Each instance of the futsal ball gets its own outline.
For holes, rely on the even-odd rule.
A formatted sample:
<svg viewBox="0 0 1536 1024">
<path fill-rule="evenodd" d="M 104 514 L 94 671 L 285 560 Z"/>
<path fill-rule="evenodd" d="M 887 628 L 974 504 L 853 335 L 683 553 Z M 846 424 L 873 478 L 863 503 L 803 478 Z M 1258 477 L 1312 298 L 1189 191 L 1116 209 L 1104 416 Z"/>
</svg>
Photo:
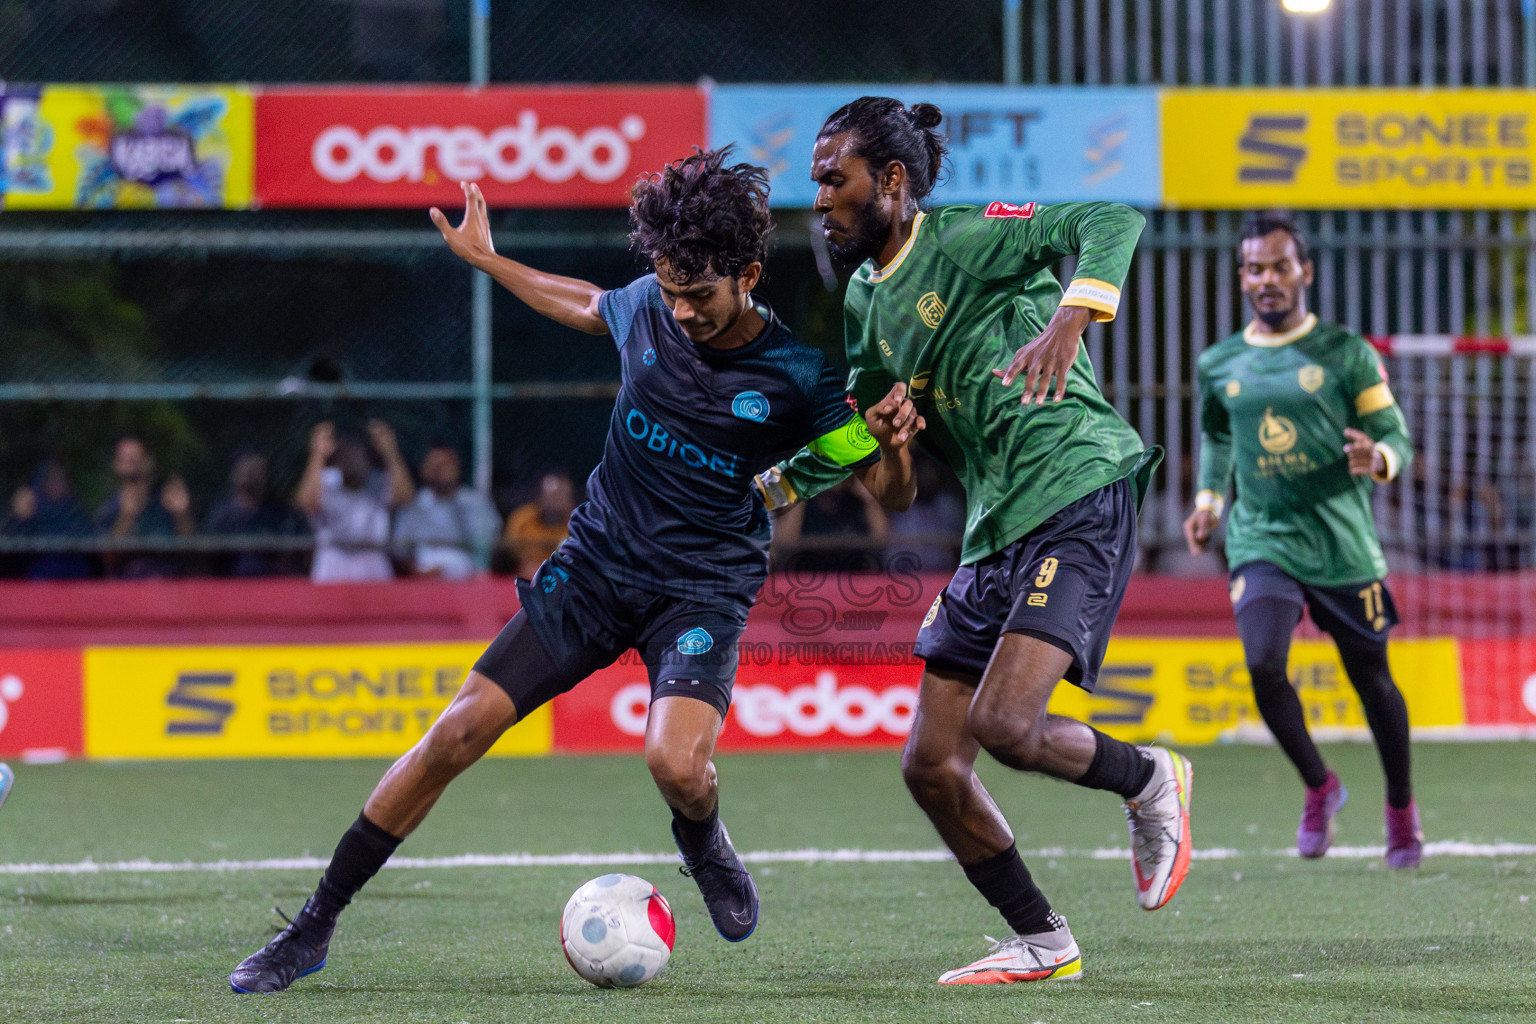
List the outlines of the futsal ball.
<svg viewBox="0 0 1536 1024">
<path fill-rule="evenodd" d="M 572 895 L 565 906 L 561 922 L 561 944 L 567 960 L 581 977 L 602 988 L 637 986 L 655 977 L 668 963 L 675 936 L 675 923 L 669 904 L 654 886 L 635 875 L 608 874 L 587 882 Z"/>
</svg>

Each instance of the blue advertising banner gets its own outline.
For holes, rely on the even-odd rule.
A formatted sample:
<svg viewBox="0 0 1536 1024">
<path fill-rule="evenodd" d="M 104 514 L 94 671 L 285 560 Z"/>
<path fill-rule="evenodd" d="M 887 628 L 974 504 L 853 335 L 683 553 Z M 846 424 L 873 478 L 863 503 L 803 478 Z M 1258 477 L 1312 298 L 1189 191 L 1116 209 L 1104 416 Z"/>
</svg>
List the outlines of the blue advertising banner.
<svg viewBox="0 0 1536 1024">
<path fill-rule="evenodd" d="M 843 104 L 862 95 L 889 95 L 908 103 L 922 101 L 936 104 L 946 113 L 943 126 L 951 148 L 949 177 L 934 193 L 934 202 L 964 203 L 1090 200 L 1110 200 L 1151 207 L 1161 203 L 1160 125 L 1157 90 L 1150 88 L 1025 88 L 998 86 L 849 84 L 845 85 L 718 85 L 712 89 L 710 107 L 710 146 L 735 143 L 741 157 L 771 169 L 773 206 L 810 208 L 816 191 L 809 177 L 810 157 L 816 134 L 825 118 Z"/>
</svg>

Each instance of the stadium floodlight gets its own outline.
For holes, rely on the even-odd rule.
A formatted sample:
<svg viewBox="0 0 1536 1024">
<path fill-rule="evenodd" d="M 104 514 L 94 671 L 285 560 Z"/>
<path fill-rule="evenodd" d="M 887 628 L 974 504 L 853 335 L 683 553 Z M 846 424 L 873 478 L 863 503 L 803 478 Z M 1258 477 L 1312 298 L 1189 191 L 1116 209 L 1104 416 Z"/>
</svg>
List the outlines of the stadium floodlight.
<svg viewBox="0 0 1536 1024">
<path fill-rule="evenodd" d="M 1319 13 L 1325 11 L 1330 5 L 1330 0 L 1282 0 L 1282 5 L 1289 13 L 1306 14 Z"/>
</svg>

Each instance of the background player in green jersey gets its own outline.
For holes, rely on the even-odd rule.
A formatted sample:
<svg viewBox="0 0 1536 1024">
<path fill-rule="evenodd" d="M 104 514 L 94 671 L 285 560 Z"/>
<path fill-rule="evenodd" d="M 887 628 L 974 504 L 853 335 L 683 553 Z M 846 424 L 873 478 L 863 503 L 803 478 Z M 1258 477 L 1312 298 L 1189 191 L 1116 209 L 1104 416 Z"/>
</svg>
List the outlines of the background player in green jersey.
<svg viewBox="0 0 1536 1024">
<path fill-rule="evenodd" d="M 1013 933 L 985 957 L 938 979 L 944 983 L 1001 983 L 1076 976 L 1082 970 L 1078 946 L 1019 858 L 1010 827 L 973 770 L 981 749 L 1014 769 L 1036 771 L 1126 798 L 1138 901 L 1149 910 L 1166 904 L 1188 870 L 1190 764 L 1169 750 L 1131 747 L 1072 719 L 1046 714 L 1047 701 L 1063 677 L 1092 690 L 1135 557 L 1137 507 L 1158 457 L 1102 397 L 1080 338 L 1091 319 L 1111 319 L 1143 221 L 1135 211 L 1113 203 L 948 206 L 922 211 L 945 155 L 938 107 L 866 96 L 838 110 L 825 122 L 815 146 L 812 170 L 824 232 L 835 256 L 857 267 L 845 298 L 846 345 L 852 369 L 849 389 L 862 408 L 904 387 L 923 418 L 920 442 L 953 469 L 965 486 L 968 514 L 960 568 L 925 620 L 915 651 L 927 662 L 902 769 L 910 790 L 980 893 L 1001 912 Z M 848 473 L 807 451 L 763 475 L 770 502 L 783 504 L 821 491 Z M 1069 253 L 1079 256 L 1077 275 L 1064 293 L 1047 268 Z M 912 499 L 872 491 L 893 508 Z M 1023 376 L 1023 399 L 1009 386 Z"/>
<path fill-rule="evenodd" d="M 1393 480 L 1413 457 L 1404 419 L 1390 391 L 1379 357 L 1360 334 L 1320 321 L 1307 310 L 1306 291 L 1314 276 L 1306 241 L 1289 217 L 1267 213 L 1251 220 L 1241 234 L 1239 274 L 1255 316 L 1245 329 L 1201 354 L 1198 365 L 1202 426 L 1198 496 L 1184 527 L 1191 552 L 1204 551 L 1218 522 L 1229 483 L 1236 483 L 1225 548 L 1231 570 L 1231 595 L 1259 712 L 1308 787 L 1296 841 L 1302 857 L 1322 857 L 1334 838 L 1336 814 L 1348 795 L 1335 774 L 1328 770 L 1306 727 L 1304 710 L 1285 673 L 1292 633 L 1306 604 L 1316 624 L 1333 637 L 1378 747 L 1386 778 L 1387 865 L 1397 868 L 1418 866 L 1423 838 L 1411 789 L 1408 713 L 1388 667 L 1387 631 L 1399 620 L 1383 578 L 1387 567 L 1372 519 L 1371 494 L 1376 484 Z"/>
</svg>

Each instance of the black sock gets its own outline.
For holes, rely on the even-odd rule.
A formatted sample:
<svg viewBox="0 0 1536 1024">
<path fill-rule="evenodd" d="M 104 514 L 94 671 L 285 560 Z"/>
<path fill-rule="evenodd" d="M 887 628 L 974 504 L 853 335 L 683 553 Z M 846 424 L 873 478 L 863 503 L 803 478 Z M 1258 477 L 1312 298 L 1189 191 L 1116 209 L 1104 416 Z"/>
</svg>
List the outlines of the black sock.
<svg viewBox="0 0 1536 1024">
<path fill-rule="evenodd" d="M 989 903 L 998 910 L 1014 933 L 1022 935 L 1035 934 L 1050 930 L 1058 926 L 1047 898 L 1034 883 L 1015 846 L 1011 844 L 1006 851 L 975 864 L 962 866 L 967 878 Z"/>
<path fill-rule="evenodd" d="M 1076 781 L 1076 785 L 1112 792 L 1128 799 L 1140 793 L 1150 781 L 1154 768 L 1153 760 L 1133 745 L 1114 739 L 1097 730 L 1093 730 L 1097 749 L 1086 773 Z"/>
<path fill-rule="evenodd" d="M 1360 646 L 1340 643 L 1339 652 L 1348 676 L 1360 699 L 1364 713 L 1376 744 L 1385 776 L 1387 804 L 1396 809 L 1406 808 L 1412 799 L 1409 719 L 1406 704 L 1390 673 L 1385 643 Z"/>
<path fill-rule="evenodd" d="M 339 914 L 350 902 L 352 898 L 382 867 L 402 841 L 384 830 L 360 814 L 341 839 L 312 898 L 308 902 L 300 916 L 308 918 L 311 925 L 327 930 L 332 929 Z"/>
<path fill-rule="evenodd" d="M 686 817 L 678 808 L 672 808 L 674 818 L 673 831 L 681 852 L 690 860 L 702 852 L 706 843 L 712 838 L 719 823 L 718 804 L 705 819 L 697 821 Z"/>
</svg>

